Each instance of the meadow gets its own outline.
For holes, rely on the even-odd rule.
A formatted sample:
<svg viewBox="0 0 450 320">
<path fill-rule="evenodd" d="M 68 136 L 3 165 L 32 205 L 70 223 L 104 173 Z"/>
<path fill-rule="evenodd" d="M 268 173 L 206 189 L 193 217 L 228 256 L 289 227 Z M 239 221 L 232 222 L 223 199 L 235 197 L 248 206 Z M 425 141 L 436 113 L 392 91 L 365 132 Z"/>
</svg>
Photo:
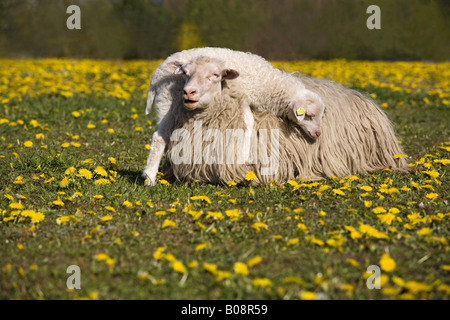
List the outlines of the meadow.
<svg viewBox="0 0 450 320">
<path fill-rule="evenodd" d="M 319 78 L 328 78 L 365 93 L 377 102 L 393 122 L 404 152 L 394 157 L 406 157 L 415 171 L 406 175 L 386 169 L 366 176 L 335 177 L 317 182 L 305 180 L 251 187 L 252 174 L 248 173 L 248 185 L 235 185 L 232 180 L 226 187 L 203 184 L 170 184 L 161 173 L 155 187 L 146 186 L 140 174 L 145 165 L 152 133 L 155 129 L 156 113 L 145 116 L 145 101 L 151 74 L 161 61 L 112 61 L 43 59 L 39 60 L 0 60 L 0 299 L 401 299 L 448 299 L 450 295 L 450 208 L 449 203 L 450 185 L 450 63 L 345 61 L 273 61 L 274 66 L 290 72 L 297 71 Z M 67 267 L 77 265 L 81 272 L 81 289 L 69 289 Z M 373 265 L 380 267 L 380 288 L 369 289 L 372 273 L 366 270 Z"/>
</svg>

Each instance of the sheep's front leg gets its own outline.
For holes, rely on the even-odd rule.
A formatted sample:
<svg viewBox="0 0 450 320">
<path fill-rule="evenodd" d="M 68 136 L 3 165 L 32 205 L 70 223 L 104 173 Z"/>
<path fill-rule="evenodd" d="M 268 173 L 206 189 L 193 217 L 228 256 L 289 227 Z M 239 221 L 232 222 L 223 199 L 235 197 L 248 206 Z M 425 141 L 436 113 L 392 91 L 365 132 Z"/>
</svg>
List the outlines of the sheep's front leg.
<svg viewBox="0 0 450 320">
<path fill-rule="evenodd" d="M 243 115 L 245 126 L 245 140 L 244 145 L 242 149 L 243 155 L 244 160 L 245 158 L 245 162 L 249 162 L 249 163 L 253 161 L 252 156 L 251 150 L 252 146 L 252 137 L 254 126 L 254 117 L 249 105 L 245 104 L 243 108 Z"/>
<path fill-rule="evenodd" d="M 150 148 L 149 157 L 148 155 L 147 163 L 142 175 L 148 180 L 147 185 L 156 185 L 156 178 L 160 162 L 166 146 L 168 144 L 170 137 L 170 129 L 172 118 L 170 115 L 166 115 L 166 116 L 161 122 L 158 126 L 152 137 Z"/>
</svg>

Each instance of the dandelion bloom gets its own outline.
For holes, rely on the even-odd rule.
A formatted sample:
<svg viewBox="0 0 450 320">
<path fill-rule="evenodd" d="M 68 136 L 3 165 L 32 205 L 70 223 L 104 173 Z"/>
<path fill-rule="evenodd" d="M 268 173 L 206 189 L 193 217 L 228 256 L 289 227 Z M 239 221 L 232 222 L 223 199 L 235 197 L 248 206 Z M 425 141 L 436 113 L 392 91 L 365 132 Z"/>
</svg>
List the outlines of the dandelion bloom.
<svg viewBox="0 0 450 320">
<path fill-rule="evenodd" d="M 252 280 L 252 285 L 256 287 L 267 287 L 272 285 L 272 281 L 270 279 L 266 278 L 256 278 Z"/>
<path fill-rule="evenodd" d="M 60 200 L 56 200 L 52 202 L 54 205 L 60 206 L 64 206 L 64 202 Z"/>
<path fill-rule="evenodd" d="M 248 171 L 250 172 L 247 172 L 245 176 L 245 180 L 250 181 L 252 181 L 256 179 L 257 178 L 255 173 L 252 171 Z"/>
<path fill-rule="evenodd" d="M 426 196 L 426 198 L 433 200 L 431 199 L 436 199 L 438 196 L 438 194 L 436 193 L 428 193 Z"/>
<path fill-rule="evenodd" d="M 174 271 L 180 273 L 184 274 L 186 272 L 186 268 L 183 264 L 182 262 L 178 261 L 174 261 L 172 265 Z"/>
<path fill-rule="evenodd" d="M 380 264 L 380 266 L 383 271 L 390 272 L 394 271 L 396 267 L 396 263 L 395 263 L 394 259 L 387 254 L 383 254 L 379 262 Z"/>
<path fill-rule="evenodd" d="M 241 262 L 236 262 L 234 265 L 234 272 L 240 274 L 244 275 L 248 275 L 249 273 L 247 265 Z"/>
<path fill-rule="evenodd" d="M 20 203 L 12 202 L 14 203 L 9 204 L 9 207 L 12 209 L 20 210 L 24 208 L 22 204 Z"/>
<path fill-rule="evenodd" d="M 195 249 L 197 251 L 198 251 L 208 248 L 210 246 L 209 243 L 201 243 L 203 244 L 198 244 Z"/>
<path fill-rule="evenodd" d="M 81 169 L 79 170 L 78 171 L 78 175 L 79 177 L 83 177 L 87 179 L 91 179 L 92 177 L 93 176 L 91 171 L 87 169 Z"/>
<path fill-rule="evenodd" d="M 380 206 L 377 207 L 372 210 L 375 214 L 383 213 L 387 213 L 386 212 L 385 208 L 384 208 Z"/>
<path fill-rule="evenodd" d="M 431 229 L 426 227 L 427 228 L 423 228 L 417 231 L 417 234 L 420 236 L 430 236 L 432 234 L 432 230 Z"/>
<path fill-rule="evenodd" d="M 165 219 L 161 227 L 162 229 L 170 227 L 172 228 L 176 226 L 174 225 L 176 225 L 174 221 L 166 219 L 166 221 Z"/>
<path fill-rule="evenodd" d="M 26 141 L 25 143 L 24 141 L 24 146 L 28 148 L 33 146 L 33 142 L 31 141 Z"/>
<path fill-rule="evenodd" d="M 262 229 L 268 229 L 268 227 L 265 223 L 261 222 L 258 222 L 254 223 L 251 227 L 256 230 L 259 231 Z"/>
<path fill-rule="evenodd" d="M 104 208 L 108 211 L 112 212 L 116 212 L 115 208 L 111 206 L 107 206 Z"/>
<path fill-rule="evenodd" d="M 207 202 L 209 204 L 211 204 L 211 201 L 209 197 L 204 195 L 199 195 L 201 196 L 193 196 L 189 198 L 194 201 L 197 200 L 201 200 Z"/>
<path fill-rule="evenodd" d="M 260 256 L 256 256 L 252 258 L 247 261 L 247 263 L 248 267 L 252 267 L 258 264 L 262 261 L 262 258 Z"/>
</svg>

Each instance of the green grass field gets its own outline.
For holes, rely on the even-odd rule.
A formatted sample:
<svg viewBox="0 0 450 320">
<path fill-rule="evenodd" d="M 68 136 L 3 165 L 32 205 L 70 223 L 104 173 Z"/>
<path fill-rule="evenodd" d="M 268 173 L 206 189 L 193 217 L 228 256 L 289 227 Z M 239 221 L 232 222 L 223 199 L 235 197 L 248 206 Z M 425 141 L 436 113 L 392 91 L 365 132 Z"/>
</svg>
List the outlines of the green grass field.
<svg viewBox="0 0 450 320">
<path fill-rule="evenodd" d="M 137 94 L 126 100 L 113 97 L 42 95 L 2 104 L 0 112 L 0 299 L 310 299 L 317 298 L 340 299 L 448 299 L 450 295 L 450 236 L 449 107 L 434 100 L 425 103 L 421 94 L 391 92 L 389 88 L 367 87 L 366 91 L 376 94 L 377 103 L 390 102 L 386 111 L 394 125 L 409 162 L 417 166 L 415 173 L 402 174 L 385 170 L 370 175 L 312 182 L 293 181 L 284 185 L 218 187 L 213 185 L 160 183 L 153 187 L 146 186 L 140 176 L 148 154 L 147 148 L 156 124 L 155 113 L 144 117 L 145 97 Z M 381 266 L 381 289 L 368 289 L 366 269 L 371 265 Z M 70 265 L 79 265 L 81 272 L 81 289 L 68 289 L 66 283 L 71 274 L 65 272 Z"/>
</svg>

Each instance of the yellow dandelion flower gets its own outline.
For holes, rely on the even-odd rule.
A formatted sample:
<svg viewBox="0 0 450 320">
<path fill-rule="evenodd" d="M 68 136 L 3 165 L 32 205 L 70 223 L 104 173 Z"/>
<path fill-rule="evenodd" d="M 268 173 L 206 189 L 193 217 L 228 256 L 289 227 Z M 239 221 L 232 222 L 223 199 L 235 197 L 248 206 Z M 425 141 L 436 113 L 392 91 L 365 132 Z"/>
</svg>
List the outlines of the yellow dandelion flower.
<svg viewBox="0 0 450 320">
<path fill-rule="evenodd" d="M 256 287 L 267 287 L 272 285 L 272 281 L 270 279 L 266 278 L 256 278 L 252 280 L 252 285 Z"/>
<path fill-rule="evenodd" d="M 65 170 L 65 175 L 71 175 L 69 174 L 74 173 L 76 172 L 76 168 L 74 167 L 70 167 Z"/>
<path fill-rule="evenodd" d="M 391 223 L 395 220 L 396 216 L 390 213 L 386 213 L 388 214 L 380 214 L 376 217 L 378 217 L 380 222 L 383 223 L 387 223 L 385 224 L 391 225 Z"/>
<path fill-rule="evenodd" d="M 65 205 L 63 201 L 59 200 L 56 200 L 52 202 L 53 204 L 57 206 L 61 206 L 61 207 Z"/>
<path fill-rule="evenodd" d="M 98 167 L 93 171 L 97 174 L 105 177 L 109 176 L 108 175 L 108 174 L 104 168 L 100 166 L 96 166 Z"/>
<path fill-rule="evenodd" d="M 111 181 L 107 179 L 101 178 L 100 179 L 96 179 L 94 182 L 94 184 L 99 185 L 104 185 L 111 184 Z"/>
<path fill-rule="evenodd" d="M 432 230 L 431 229 L 426 227 L 427 228 L 423 228 L 417 231 L 417 234 L 420 236 L 430 236 L 432 234 Z"/>
<path fill-rule="evenodd" d="M 211 246 L 210 245 L 209 243 L 201 243 L 203 244 L 198 244 L 195 249 L 196 251 L 200 251 L 205 249 Z"/>
<path fill-rule="evenodd" d="M 386 211 L 384 207 L 379 206 L 375 208 L 372 210 L 375 214 L 383 213 L 386 213 Z"/>
<path fill-rule="evenodd" d="M 245 276 L 249 274 L 248 268 L 246 264 L 241 262 L 236 262 L 234 265 L 234 272 L 238 274 L 241 274 Z"/>
<path fill-rule="evenodd" d="M 133 203 L 129 201 L 124 201 L 123 204 L 124 206 L 129 207 L 133 207 Z"/>
<path fill-rule="evenodd" d="M 91 123 L 90 122 L 87 126 L 88 129 L 92 129 L 96 128 L 96 125 Z"/>
<path fill-rule="evenodd" d="M 245 180 L 250 181 L 252 181 L 256 179 L 257 178 L 255 173 L 252 171 L 248 171 L 250 172 L 247 172 L 245 176 Z"/>
<path fill-rule="evenodd" d="M 172 267 L 174 271 L 182 274 L 186 273 L 186 268 L 183 264 L 183 263 L 179 261 L 175 261 L 172 263 Z"/>
<path fill-rule="evenodd" d="M 204 270 L 209 272 L 213 274 L 216 274 L 217 272 L 217 267 L 218 269 L 217 265 L 211 263 L 203 262 L 202 266 Z"/>
<path fill-rule="evenodd" d="M 110 221 L 114 218 L 111 217 L 113 216 L 107 215 L 100 218 L 100 220 L 101 222 L 105 222 Z"/>
<path fill-rule="evenodd" d="M 87 169 L 82 168 L 84 169 L 79 169 L 78 172 L 78 176 L 81 177 L 82 177 L 89 180 L 90 179 L 91 179 L 93 175 L 91 171 Z"/>
<path fill-rule="evenodd" d="M 383 271 L 390 272 L 394 271 L 396 267 L 396 264 L 394 260 L 391 256 L 387 254 L 383 254 L 379 262 L 380 264 L 380 266 Z"/>
<path fill-rule="evenodd" d="M 110 258 L 109 257 L 107 254 L 103 253 L 100 253 L 96 255 L 95 258 L 98 261 L 105 261 Z"/>
<path fill-rule="evenodd" d="M 426 199 L 427 198 L 432 200 L 437 198 L 438 196 L 438 194 L 436 193 L 429 193 L 426 195 Z"/>
<path fill-rule="evenodd" d="M 251 227 L 256 230 L 259 231 L 262 229 L 266 229 L 267 231 L 268 227 L 265 223 L 261 222 L 257 222 L 253 224 L 252 225 Z"/>
<path fill-rule="evenodd" d="M 166 219 L 166 221 L 165 219 L 161 227 L 162 229 L 167 228 L 171 227 L 169 228 L 171 228 L 175 227 L 176 223 L 174 221 Z"/>
<path fill-rule="evenodd" d="M 301 293 L 300 298 L 300 299 L 305 300 L 315 300 L 316 294 L 316 293 L 309 291 L 305 291 Z"/>
<path fill-rule="evenodd" d="M 201 196 L 193 196 L 189 198 L 194 201 L 199 200 L 207 202 L 209 204 L 211 204 L 211 201 L 209 197 L 204 195 L 199 195 Z"/>
<path fill-rule="evenodd" d="M 20 203 L 14 202 L 10 204 L 9 205 L 9 206 L 11 209 L 20 210 L 24 208 L 22 204 Z"/>
<path fill-rule="evenodd" d="M 115 214 L 116 211 L 114 207 L 110 206 L 106 206 L 105 208 L 107 211 L 114 212 Z"/>
<path fill-rule="evenodd" d="M 287 246 L 291 246 L 296 245 L 299 243 L 299 239 L 297 238 L 291 238 L 293 239 L 289 239 L 286 244 Z"/>
<path fill-rule="evenodd" d="M 81 116 L 81 113 L 78 111 L 74 111 L 70 114 L 75 118 L 77 118 Z"/>
<path fill-rule="evenodd" d="M 373 190 L 372 187 L 365 185 L 366 186 L 361 186 L 360 188 L 365 191 L 368 192 L 369 192 Z"/>
<path fill-rule="evenodd" d="M 258 264 L 262 261 L 262 258 L 260 256 L 256 256 L 252 258 L 247 261 L 247 266 L 251 268 Z"/>
<path fill-rule="evenodd" d="M 60 184 L 59 184 L 61 188 L 66 188 L 69 184 L 69 179 L 67 177 L 63 178 L 60 182 Z"/>
<path fill-rule="evenodd" d="M 355 259 L 349 258 L 345 261 L 347 262 L 354 267 L 357 268 L 359 267 L 359 264 Z"/>
<path fill-rule="evenodd" d="M 33 142 L 31 141 L 26 141 L 25 143 L 24 141 L 24 146 L 28 148 L 33 146 Z"/>
</svg>

